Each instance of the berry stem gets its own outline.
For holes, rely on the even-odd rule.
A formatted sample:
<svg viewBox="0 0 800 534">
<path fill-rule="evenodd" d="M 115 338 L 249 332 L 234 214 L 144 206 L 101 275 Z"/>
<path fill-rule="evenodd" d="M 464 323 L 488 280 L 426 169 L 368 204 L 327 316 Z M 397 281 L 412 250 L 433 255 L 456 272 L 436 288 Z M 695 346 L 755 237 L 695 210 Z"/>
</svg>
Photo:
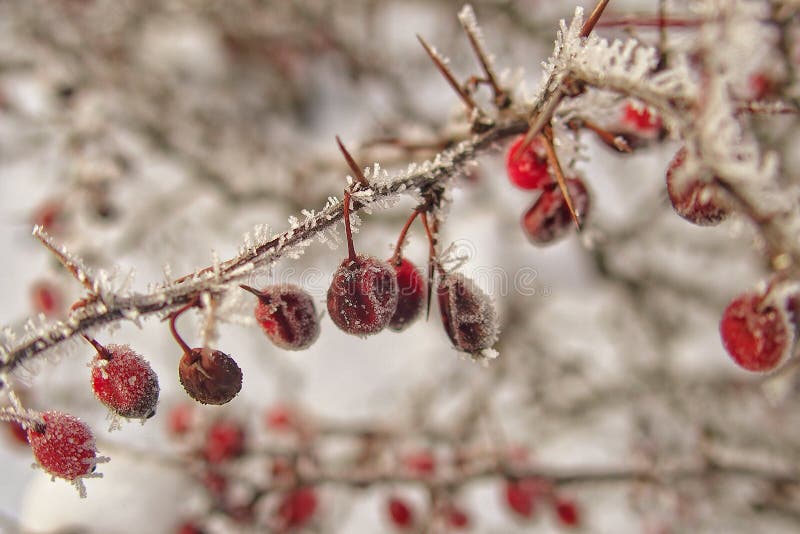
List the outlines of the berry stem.
<svg viewBox="0 0 800 534">
<path fill-rule="evenodd" d="M 401 230 L 393 255 L 390 262 L 399 265 L 400 261 L 402 258 L 402 248 L 411 225 L 415 219 L 421 212 L 421 208 L 416 208 L 409 217 Z"/>
<path fill-rule="evenodd" d="M 182 307 L 169 315 L 170 325 L 170 330 L 175 340 L 184 352 L 186 354 L 191 354 L 192 350 L 179 334 L 176 329 L 175 324 L 178 317 L 190 308 L 197 306 L 199 299 L 199 295 Z"/>
<path fill-rule="evenodd" d="M 92 345 L 102 359 L 109 360 L 111 359 L 111 353 L 101 344 L 94 339 L 90 337 L 85 334 L 81 334 L 82 336 L 88 343 Z"/>
<path fill-rule="evenodd" d="M 429 318 L 432 292 L 432 283 L 434 271 L 434 267 L 438 265 L 435 260 L 436 254 L 436 247 L 437 241 L 433 232 L 430 227 L 428 220 L 427 213 L 423 211 L 420 214 L 429 244 L 429 254 L 427 278 L 427 290 L 426 313 L 426 320 Z"/>
<path fill-rule="evenodd" d="M 351 194 L 349 190 L 345 190 L 344 195 L 344 204 L 343 215 L 348 249 L 348 253 L 350 261 L 355 261 L 357 258 L 353 242 L 350 218 L 350 212 Z"/>
<path fill-rule="evenodd" d="M 577 214 L 575 211 L 571 196 L 568 190 L 566 181 L 557 156 L 553 142 L 553 135 L 551 125 L 546 125 L 542 131 L 542 136 L 545 142 L 544 144 L 547 154 L 548 161 L 554 172 L 560 189 L 564 197 L 568 208 L 578 230 L 581 231 L 581 224 Z"/>
</svg>

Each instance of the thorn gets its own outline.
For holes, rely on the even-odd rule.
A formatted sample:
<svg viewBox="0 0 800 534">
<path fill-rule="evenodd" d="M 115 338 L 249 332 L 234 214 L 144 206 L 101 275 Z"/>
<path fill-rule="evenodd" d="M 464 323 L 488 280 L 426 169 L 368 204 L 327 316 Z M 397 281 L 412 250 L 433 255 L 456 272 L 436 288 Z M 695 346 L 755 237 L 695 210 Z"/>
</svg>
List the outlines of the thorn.
<svg viewBox="0 0 800 534">
<path fill-rule="evenodd" d="M 336 140 L 340 150 L 345 158 L 351 170 L 354 174 L 356 179 L 363 187 L 368 188 L 370 187 L 369 181 L 367 180 L 362 171 L 358 166 L 353 158 L 341 141 L 339 136 L 337 134 Z"/>
<path fill-rule="evenodd" d="M 93 280 L 88 275 L 85 269 L 74 260 L 69 257 L 53 243 L 52 239 L 42 226 L 34 226 L 33 234 L 50 252 L 54 254 L 59 261 L 73 276 L 80 283 L 89 291 L 91 295 L 96 295 L 96 288 Z"/>
<path fill-rule="evenodd" d="M 240 283 L 239 287 L 251 293 L 259 298 L 263 296 L 261 291 L 258 290 L 250 286 L 245 285 Z"/>
<path fill-rule="evenodd" d="M 594 28 L 602 15 L 604 10 L 608 4 L 610 0 L 598 0 L 598 1 L 589 17 L 585 22 L 579 35 L 584 38 L 588 36 Z"/>
<path fill-rule="evenodd" d="M 571 196 L 568 190 L 565 178 L 558 159 L 553 142 L 553 137 L 552 128 L 548 125 L 542 131 L 542 136 L 545 142 L 545 146 L 549 163 L 553 169 L 560 189 L 565 199 L 568 208 L 578 230 L 581 231 L 581 224 L 577 214 L 575 211 Z"/>
<path fill-rule="evenodd" d="M 468 24 L 466 20 L 459 17 L 462 27 L 467 35 L 468 39 L 485 75 L 485 82 L 491 86 L 493 91 L 495 104 L 498 108 L 504 109 L 511 105 L 511 100 L 504 90 L 498 84 L 488 56 L 483 48 L 479 37 L 474 30 L 474 28 Z"/>
<path fill-rule="evenodd" d="M 425 40 L 417 33 L 417 38 L 429 56 L 435 64 L 440 73 L 443 75 L 451 87 L 459 96 L 470 113 L 478 107 L 470 95 L 459 85 L 450 69 L 449 69 L 437 52 L 433 50 Z"/>
</svg>

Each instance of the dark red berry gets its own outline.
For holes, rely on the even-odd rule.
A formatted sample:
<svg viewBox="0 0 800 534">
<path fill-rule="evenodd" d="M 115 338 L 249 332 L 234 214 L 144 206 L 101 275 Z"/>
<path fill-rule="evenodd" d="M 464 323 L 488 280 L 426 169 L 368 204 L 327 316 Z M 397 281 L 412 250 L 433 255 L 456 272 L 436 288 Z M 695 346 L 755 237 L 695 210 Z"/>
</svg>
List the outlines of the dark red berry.
<svg viewBox="0 0 800 534">
<path fill-rule="evenodd" d="M 529 240 L 535 244 L 541 245 L 548 244 L 566 235 L 575 224 L 566 201 L 558 185 L 554 183 L 544 187 L 543 191 L 535 202 L 524 214 L 522 218 L 522 226 Z M 582 180 L 574 177 L 566 180 L 568 190 L 579 221 L 583 222 L 588 214 L 590 206 L 590 196 Z"/>
<path fill-rule="evenodd" d="M 77 418 L 61 412 L 49 411 L 41 414 L 44 421 L 44 428 L 34 426 L 28 429 L 28 439 L 35 457 L 40 466 L 49 474 L 69 480 L 73 480 L 94 471 L 97 451 L 94 438 L 88 426 Z"/>
<path fill-rule="evenodd" d="M 231 357 L 220 351 L 207 348 L 194 348 L 189 352 L 182 355 L 179 365 L 179 377 L 182 385 L 189 396 L 203 404 L 221 405 L 230 401 L 238 394 L 242 386 L 242 371 Z"/>
<path fill-rule="evenodd" d="M 414 523 L 414 514 L 409 504 L 399 497 L 392 497 L 388 500 L 387 507 L 390 520 L 395 527 L 401 529 L 408 529 L 412 527 Z"/>
<path fill-rule="evenodd" d="M 220 463 L 240 456 L 244 452 L 245 433 L 243 428 L 239 423 L 227 420 L 218 420 L 212 424 L 207 433 L 203 449 L 203 453 L 206 460 L 210 463 Z"/>
<path fill-rule="evenodd" d="M 493 304 L 488 296 L 471 280 L 458 273 L 450 273 L 444 275 L 440 278 L 437 290 L 438 301 L 442 320 L 446 333 L 457 350 L 468 353 L 475 354 L 492 347 L 497 340 L 498 332 L 497 315 Z"/>
<path fill-rule="evenodd" d="M 419 316 L 424 306 L 427 293 L 427 283 L 424 277 L 413 263 L 402 257 L 399 261 L 391 259 L 389 261 L 395 271 L 397 277 L 398 297 L 396 309 L 388 325 L 390 329 L 398 332 L 402 331 L 412 324 Z"/>
<path fill-rule="evenodd" d="M 625 107 L 622 120 L 627 125 L 636 131 L 641 133 L 654 132 L 660 130 L 662 125 L 661 118 L 656 114 L 651 113 L 647 107 L 641 106 L 636 106 L 629 102 Z"/>
<path fill-rule="evenodd" d="M 112 345 L 104 346 L 88 338 L 97 350 L 97 355 L 93 358 L 91 376 L 92 386 L 96 397 L 113 412 L 123 417 L 144 419 L 152 417 L 155 413 L 159 395 L 159 386 L 157 376 L 148 363 L 127 345 Z"/>
<path fill-rule="evenodd" d="M 255 310 L 255 318 L 269 339 L 277 346 L 287 350 L 302 350 L 312 345 L 320 333 L 319 318 L 312 297 L 298 286 L 290 284 L 283 284 L 270 286 L 260 291 L 245 285 L 240 286 L 257 296 L 259 300 Z"/>
<path fill-rule="evenodd" d="M 448 504 L 443 511 L 443 516 L 448 527 L 458 530 L 468 528 L 470 523 L 469 517 L 464 510 L 453 504 Z"/>
<path fill-rule="evenodd" d="M 561 497 L 557 497 L 553 504 L 558 519 L 561 524 L 568 527 L 578 527 L 580 524 L 580 516 L 577 504 L 573 500 Z"/>
<path fill-rule="evenodd" d="M 359 254 L 352 260 L 348 257 L 341 264 L 334 274 L 327 296 L 327 307 L 332 320 L 342 330 L 351 334 L 364 336 L 378 333 L 388 325 L 396 310 L 398 298 L 397 277 L 394 270 L 388 263 L 367 255 Z"/>
<path fill-rule="evenodd" d="M 746 370 L 764 372 L 775 369 L 789 354 L 793 337 L 792 329 L 787 318 L 786 311 L 778 309 L 775 304 L 765 297 L 756 293 L 746 293 L 734 299 L 724 311 L 720 324 L 720 333 L 724 347 L 735 362 Z"/>
<path fill-rule="evenodd" d="M 539 483 L 534 480 L 520 480 L 514 481 L 510 480 L 506 482 L 504 490 L 504 495 L 506 503 L 513 513 L 523 518 L 529 519 L 534 515 L 536 508 L 536 502 L 540 496 L 541 490 Z"/>
<path fill-rule="evenodd" d="M 16 442 L 23 445 L 29 445 L 28 436 L 27 430 L 19 423 L 15 421 L 8 421 L 4 423 L 8 431 L 8 435 Z"/>
<path fill-rule="evenodd" d="M 36 282 L 31 286 L 30 295 L 33 309 L 37 313 L 41 313 L 48 317 L 52 317 L 58 315 L 63 309 L 63 300 L 60 289 L 48 281 L 41 280 Z"/>
<path fill-rule="evenodd" d="M 318 504 L 318 500 L 314 488 L 310 487 L 304 487 L 289 492 L 282 500 L 278 508 L 278 515 L 286 528 L 297 528 L 306 525 L 313 516 L 316 511 Z"/>
<path fill-rule="evenodd" d="M 676 171 L 684 165 L 687 150 L 681 149 L 675 155 L 668 168 L 666 175 L 667 190 L 670 201 L 678 215 L 688 221 L 701 226 L 709 226 L 718 224 L 727 218 L 729 210 L 721 191 L 715 184 L 692 177 L 687 177 L 680 180 L 676 179 Z"/>
<path fill-rule="evenodd" d="M 527 190 L 533 190 L 541 188 L 553 181 L 548 169 L 548 165 L 545 150 L 540 140 L 536 138 L 520 153 L 520 148 L 524 140 L 525 135 L 520 135 L 511 145 L 507 154 L 506 165 L 508 176 L 512 184 L 519 188 Z"/>
</svg>

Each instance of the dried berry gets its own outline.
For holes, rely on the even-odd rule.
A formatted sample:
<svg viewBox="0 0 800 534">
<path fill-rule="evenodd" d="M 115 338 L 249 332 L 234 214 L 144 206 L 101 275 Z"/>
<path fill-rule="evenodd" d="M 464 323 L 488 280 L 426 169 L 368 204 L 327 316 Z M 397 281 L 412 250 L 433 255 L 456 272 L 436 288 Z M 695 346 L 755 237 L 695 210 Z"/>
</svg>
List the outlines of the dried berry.
<svg viewBox="0 0 800 534">
<path fill-rule="evenodd" d="M 571 499 L 560 497 L 556 497 L 553 503 L 557 518 L 562 525 L 569 527 L 578 527 L 580 524 L 580 514 L 576 502 Z"/>
<path fill-rule="evenodd" d="M 371 335 L 379 332 L 387 326 L 395 313 L 398 299 L 397 278 L 394 270 L 388 263 L 371 256 L 361 254 L 352 258 L 346 258 L 335 272 L 327 297 L 327 307 L 332 320 L 341 330 L 354 335 Z"/>
<path fill-rule="evenodd" d="M 220 463 L 240 456 L 244 451 L 245 433 L 243 428 L 239 423 L 226 420 L 220 420 L 213 423 L 209 429 L 206 436 L 203 448 L 203 454 L 206 460 L 210 463 Z"/>
<path fill-rule="evenodd" d="M 401 529 L 408 529 L 414 526 L 414 514 L 409 504 L 399 497 L 392 497 L 388 500 L 387 507 L 390 520 L 395 527 Z"/>
<path fill-rule="evenodd" d="M 97 353 L 92 363 L 91 379 L 92 387 L 96 397 L 113 412 L 123 417 L 147 419 L 155 415 L 159 394 L 159 386 L 157 376 L 148 363 L 127 345 L 113 345 L 104 346 L 89 337 L 85 338 L 95 347 Z"/>
<path fill-rule="evenodd" d="M 458 273 L 449 273 L 440 278 L 437 290 L 438 301 L 442 320 L 446 333 L 457 350 L 468 353 L 475 354 L 492 347 L 497 339 L 498 332 L 496 311 L 493 304 L 487 295 L 471 280 Z"/>
<path fill-rule="evenodd" d="M 427 283 L 424 277 L 413 263 L 404 258 L 397 260 L 390 259 L 389 262 L 394 269 L 397 277 L 398 297 L 396 309 L 387 327 L 398 332 L 402 331 L 412 324 L 419 316 L 424 306 L 427 292 Z"/>
<path fill-rule="evenodd" d="M 278 516 L 282 521 L 284 526 L 288 528 L 297 528 L 306 525 L 313 516 L 318 506 L 318 500 L 314 488 L 310 487 L 304 487 L 289 492 L 283 499 L 279 505 L 278 510 Z"/>
<path fill-rule="evenodd" d="M 540 245 L 548 244 L 566 235 L 575 224 L 566 201 L 558 185 L 554 183 L 544 187 L 542 193 L 532 206 L 525 212 L 522 218 L 522 226 L 529 240 L 534 243 Z M 571 178 L 566 180 L 567 186 L 574 208 L 579 220 L 582 224 L 589 212 L 590 204 L 589 194 L 582 180 L 578 178 Z"/>
<path fill-rule="evenodd" d="M 688 221 L 701 226 L 709 226 L 718 224 L 727 218 L 729 209 L 718 186 L 710 182 L 691 177 L 680 180 L 676 179 L 676 170 L 683 166 L 686 156 L 685 148 L 678 151 L 670 163 L 666 175 L 667 190 L 670 201 L 678 215 Z"/>
<path fill-rule="evenodd" d="M 780 305 L 767 297 L 756 293 L 746 293 L 734 299 L 724 311 L 720 324 L 720 333 L 724 347 L 735 362 L 746 370 L 764 372 L 775 369 L 790 353 L 793 343 L 793 327 L 789 322 L 786 310 L 779 309 Z"/>
<path fill-rule="evenodd" d="M 287 350 L 302 350 L 312 345 L 320 333 L 319 318 L 312 297 L 298 286 L 290 284 L 283 284 L 270 286 L 260 291 L 248 286 L 242 285 L 241 287 L 257 296 L 259 300 L 255 310 L 255 318 L 269 339 L 277 346 Z"/>
<path fill-rule="evenodd" d="M 506 170 L 511 183 L 521 189 L 532 190 L 542 188 L 553 181 L 548 169 L 548 165 L 545 150 L 540 140 L 535 138 L 521 153 L 520 148 L 524 140 L 525 135 L 520 135 L 512 144 L 509 149 L 506 160 Z"/>
<path fill-rule="evenodd" d="M 28 429 L 28 439 L 35 457 L 40 466 L 51 475 L 69 480 L 73 480 L 94 471 L 97 453 L 94 438 L 88 426 L 75 417 L 61 412 L 49 411 L 41 414 L 44 422 L 43 428 L 35 425 Z"/>
<path fill-rule="evenodd" d="M 220 351 L 207 348 L 194 348 L 182 355 L 179 365 L 179 377 L 182 385 L 189 396 L 203 404 L 221 405 L 230 401 L 238 394 L 242 386 L 242 371 L 231 357 Z"/>
</svg>

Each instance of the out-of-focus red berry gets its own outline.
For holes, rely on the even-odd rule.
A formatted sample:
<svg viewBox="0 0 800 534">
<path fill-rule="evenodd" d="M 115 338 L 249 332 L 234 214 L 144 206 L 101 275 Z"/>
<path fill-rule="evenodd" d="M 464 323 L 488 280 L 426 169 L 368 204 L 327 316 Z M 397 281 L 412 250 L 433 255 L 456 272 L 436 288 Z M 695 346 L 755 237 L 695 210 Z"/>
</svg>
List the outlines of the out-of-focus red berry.
<svg viewBox="0 0 800 534">
<path fill-rule="evenodd" d="M 398 497 L 394 496 L 388 499 L 387 509 L 391 523 L 395 527 L 399 529 L 408 529 L 412 527 L 414 523 L 414 514 L 409 504 L 404 500 Z"/>
<path fill-rule="evenodd" d="M 292 528 L 302 527 L 308 523 L 316 511 L 318 506 L 318 500 L 316 492 L 313 487 L 304 487 L 289 492 L 282 500 L 278 508 L 278 515 L 285 527 Z"/>
<path fill-rule="evenodd" d="M 245 433 L 243 427 L 237 422 L 226 420 L 218 420 L 209 428 L 206 438 L 203 450 L 204 456 L 209 463 L 220 463 L 240 456 L 244 450 Z"/>
</svg>

